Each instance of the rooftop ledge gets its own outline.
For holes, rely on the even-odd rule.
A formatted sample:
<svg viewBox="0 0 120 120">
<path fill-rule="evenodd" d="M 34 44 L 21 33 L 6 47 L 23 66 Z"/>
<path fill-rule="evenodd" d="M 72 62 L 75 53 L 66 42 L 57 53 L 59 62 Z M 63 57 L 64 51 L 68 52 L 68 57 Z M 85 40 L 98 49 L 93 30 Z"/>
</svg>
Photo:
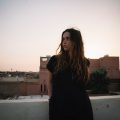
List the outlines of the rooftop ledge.
<svg viewBox="0 0 120 120">
<path fill-rule="evenodd" d="M 9 99 L 4 100 L 0 100 L 0 103 L 13 103 L 26 102 L 48 102 L 49 97 L 46 98 L 42 97 L 37 98 L 39 97 L 35 98 L 35 95 L 34 97 L 30 96 L 28 97 L 30 98 L 27 98 L 23 96 L 23 98 L 17 99 L 13 99 L 7 100 Z M 97 100 L 108 99 L 114 99 L 119 98 L 120 100 L 120 95 L 115 95 L 111 96 L 93 96 L 89 97 L 91 101 L 95 100 L 99 99 Z M 42 98 L 42 99 L 41 100 L 41 98 Z"/>
<path fill-rule="evenodd" d="M 48 108 L 49 110 L 48 103 L 48 98 L 43 99 L 43 98 L 41 99 L 37 97 L 36 99 L 34 96 L 34 99 L 26 99 L 8 100 L 0 100 L 0 119 L 3 120 L 49 120 L 48 117 Z M 104 96 L 90 97 L 90 98 L 92 105 L 94 116 L 94 120 L 120 120 L 120 95 L 114 95 L 112 96 Z"/>
</svg>

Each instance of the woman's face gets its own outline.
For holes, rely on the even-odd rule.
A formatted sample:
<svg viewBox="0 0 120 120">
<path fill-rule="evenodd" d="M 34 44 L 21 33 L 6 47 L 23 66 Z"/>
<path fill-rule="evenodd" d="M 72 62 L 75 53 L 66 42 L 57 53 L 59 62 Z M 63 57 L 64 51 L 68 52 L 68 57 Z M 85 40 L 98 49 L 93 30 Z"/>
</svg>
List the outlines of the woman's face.
<svg viewBox="0 0 120 120">
<path fill-rule="evenodd" d="M 65 32 L 63 35 L 62 42 L 62 46 L 65 52 L 66 51 L 70 51 L 71 47 L 72 47 L 72 43 L 71 39 L 70 34 L 69 32 Z"/>
</svg>

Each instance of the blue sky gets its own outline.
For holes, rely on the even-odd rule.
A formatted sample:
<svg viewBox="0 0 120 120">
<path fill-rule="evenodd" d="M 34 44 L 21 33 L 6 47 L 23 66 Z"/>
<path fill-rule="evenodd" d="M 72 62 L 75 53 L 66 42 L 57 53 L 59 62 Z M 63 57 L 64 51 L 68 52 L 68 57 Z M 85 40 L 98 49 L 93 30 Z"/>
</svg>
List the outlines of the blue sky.
<svg viewBox="0 0 120 120">
<path fill-rule="evenodd" d="M 83 38 L 86 57 L 91 58 L 98 58 L 102 57 L 107 54 L 110 56 L 120 56 L 120 11 L 120 0 L 0 0 L 0 70 L 6 71 L 4 70 L 23 71 L 39 71 L 40 60 L 40 56 L 53 55 L 56 51 L 60 42 L 61 34 L 66 28 L 74 27 L 80 29 Z"/>
</svg>

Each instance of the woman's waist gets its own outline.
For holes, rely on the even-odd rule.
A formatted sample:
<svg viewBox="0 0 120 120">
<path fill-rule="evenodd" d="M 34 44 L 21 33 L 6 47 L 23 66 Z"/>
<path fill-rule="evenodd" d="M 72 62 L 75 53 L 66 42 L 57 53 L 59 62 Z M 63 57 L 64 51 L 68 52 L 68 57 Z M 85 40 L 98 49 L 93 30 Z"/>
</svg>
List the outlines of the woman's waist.
<svg viewBox="0 0 120 120">
<path fill-rule="evenodd" d="M 60 94 L 53 93 L 50 98 L 51 100 L 58 101 L 65 101 L 63 102 L 68 101 L 70 100 L 71 102 L 72 100 L 75 101 L 79 101 L 84 99 L 88 97 L 88 94 L 85 92 L 71 92 L 67 93 L 63 92 L 65 93 L 58 93 Z"/>
<path fill-rule="evenodd" d="M 52 88 L 53 88 L 54 91 L 58 91 L 56 90 L 61 91 L 67 91 L 65 92 L 73 90 L 79 91 L 81 91 L 85 90 L 85 86 L 81 84 L 71 84 L 67 83 L 69 84 L 53 84 Z"/>
<path fill-rule="evenodd" d="M 74 88 L 70 88 L 66 87 L 67 88 L 58 88 L 54 89 L 53 87 L 52 92 L 52 94 L 56 96 L 60 96 L 59 95 L 63 96 L 63 95 L 65 96 L 68 95 L 66 96 L 71 95 L 69 96 L 73 95 L 82 94 L 86 93 L 86 90 L 83 88 L 76 88 L 78 87 Z"/>
</svg>

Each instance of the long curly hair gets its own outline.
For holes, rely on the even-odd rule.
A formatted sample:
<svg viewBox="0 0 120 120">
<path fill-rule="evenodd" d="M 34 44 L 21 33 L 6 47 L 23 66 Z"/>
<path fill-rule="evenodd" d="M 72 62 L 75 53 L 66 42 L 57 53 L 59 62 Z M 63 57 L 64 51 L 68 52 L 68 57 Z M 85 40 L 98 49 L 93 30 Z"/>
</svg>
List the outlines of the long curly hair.
<svg viewBox="0 0 120 120">
<path fill-rule="evenodd" d="M 69 66 L 73 69 L 72 70 L 75 74 L 75 78 L 79 80 L 83 80 L 86 83 L 88 79 L 87 61 L 87 60 L 84 55 L 84 47 L 82 38 L 81 33 L 79 30 L 72 28 L 68 29 L 65 29 L 67 30 L 63 31 L 61 38 L 61 42 L 57 50 L 57 52 L 60 47 L 60 50 L 58 54 L 56 51 L 57 61 L 56 69 L 55 71 L 57 72 L 66 68 Z M 63 39 L 63 35 L 65 32 L 69 32 L 70 34 L 70 38 L 72 43 L 72 47 L 71 54 L 70 56 L 67 51 L 64 50 L 62 45 Z"/>
</svg>

